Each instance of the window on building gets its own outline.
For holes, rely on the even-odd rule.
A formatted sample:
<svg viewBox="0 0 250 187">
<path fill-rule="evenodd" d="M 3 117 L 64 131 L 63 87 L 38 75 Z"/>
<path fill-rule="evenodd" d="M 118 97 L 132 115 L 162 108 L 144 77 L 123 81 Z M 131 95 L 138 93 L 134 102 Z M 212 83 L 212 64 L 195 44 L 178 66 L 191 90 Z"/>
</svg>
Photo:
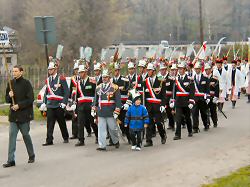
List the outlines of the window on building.
<svg viewBox="0 0 250 187">
<path fill-rule="evenodd" d="M 11 57 L 6 57 L 6 62 L 9 64 L 11 64 Z"/>
</svg>

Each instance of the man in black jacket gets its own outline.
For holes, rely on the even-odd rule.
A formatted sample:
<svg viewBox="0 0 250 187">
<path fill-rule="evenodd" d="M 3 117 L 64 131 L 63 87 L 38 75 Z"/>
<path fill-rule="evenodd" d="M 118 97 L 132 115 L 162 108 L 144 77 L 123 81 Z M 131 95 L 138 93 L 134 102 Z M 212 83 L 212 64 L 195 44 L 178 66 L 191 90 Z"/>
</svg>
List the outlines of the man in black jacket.
<svg viewBox="0 0 250 187">
<path fill-rule="evenodd" d="M 9 141 L 8 156 L 8 160 L 6 164 L 3 164 L 3 168 L 15 166 L 15 160 L 16 140 L 19 129 L 22 134 L 24 142 L 26 146 L 29 157 L 28 163 L 33 163 L 35 160 L 35 156 L 32 141 L 29 133 L 30 127 L 30 121 L 33 120 L 33 106 L 34 96 L 33 89 L 29 81 L 22 77 L 23 73 L 23 68 L 20 66 L 14 66 L 13 71 L 13 75 L 14 79 L 11 82 L 11 90 L 9 85 L 7 86 L 6 93 L 6 102 L 11 103 L 10 107 L 9 118 L 10 125 L 9 130 Z"/>
</svg>

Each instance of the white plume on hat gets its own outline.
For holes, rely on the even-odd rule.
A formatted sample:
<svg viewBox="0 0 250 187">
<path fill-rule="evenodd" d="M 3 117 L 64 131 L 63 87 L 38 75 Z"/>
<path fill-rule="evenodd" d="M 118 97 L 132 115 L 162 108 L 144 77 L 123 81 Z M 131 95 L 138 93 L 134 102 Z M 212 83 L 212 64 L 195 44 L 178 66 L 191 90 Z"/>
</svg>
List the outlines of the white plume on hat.
<svg viewBox="0 0 250 187">
<path fill-rule="evenodd" d="M 57 68 L 56 67 L 56 66 L 55 62 L 49 62 L 48 70 L 53 69 Z"/>
<path fill-rule="evenodd" d="M 154 64 L 150 63 L 149 63 L 147 67 L 147 70 L 155 70 Z"/>
<path fill-rule="evenodd" d="M 101 70 L 101 66 L 100 63 L 98 63 L 94 65 L 94 71 L 97 70 Z"/>
<path fill-rule="evenodd" d="M 194 65 L 194 69 L 201 69 L 201 65 L 200 62 L 196 62 L 195 67 Z"/>
<path fill-rule="evenodd" d="M 87 71 L 86 67 L 83 65 L 79 65 L 79 69 L 78 72 L 82 72 Z"/>
<path fill-rule="evenodd" d="M 160 68 L 160 70 L 168 68 L 164 65 L 166 64 L 161 63 L 160 66 L 159 70 Z"/>
<path fill-rule="evenodd" d="M 135 67 L 133 62 L 129 62 L 128 65 L 128 69 L 132 68 L 136 68 Z"/>
<path fill-rule="evenodd" d="M 186 63 L 185 61 L 180 61 L 178 65 L 178 68 L 185 68 L 187 64 Z"/>
<path fill-rule="evenodd" d="M 79 68 L 79 63 L 76 61 L 74 64 L 73 70 L 74 68 L 74 70 Z"/>
<path fill-rule="evenodd" d="M 146 65 L 146 61 L 144 60 L 140 60 L 138 66 L 139 67 L 145 67 Z"/>
<path fill-rule="evenodd" d="M 204 70 L 205 68 L 205 70 L 210 69 L 211 69 L 211 67 L 209 63 L 206 63 L 205 66 Z"/>
<path fill-rule="evenodd" d="M 173 63 L 175 64 L 172 64 L 171 69 L 172 70 L 177 70 L 178 69 L 177 64 Z"/>
<path fill-rule="evenodd" d="M 119 64 L 117 63 L 114 64 L 114 69 L 117 70 L 121 69 Z"/>
<path fill-rule="evenodd" d="M 104 69 L 102 72 L 102 77 L 110 77 L 110 75 L 108 69 Z"/>
</svg>

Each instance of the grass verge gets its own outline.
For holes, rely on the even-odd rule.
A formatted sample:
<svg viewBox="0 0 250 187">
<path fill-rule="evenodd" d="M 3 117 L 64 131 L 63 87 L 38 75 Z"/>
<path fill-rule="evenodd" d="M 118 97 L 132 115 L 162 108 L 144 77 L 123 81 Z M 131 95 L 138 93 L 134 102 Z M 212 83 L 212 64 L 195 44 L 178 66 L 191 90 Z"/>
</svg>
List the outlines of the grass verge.
<svg viewBox="0 0 250 187">
<path fill-rule="evenodd" d="M 34 106 L 34 120 L 37 121 L 42 121 L 46 119 L 41 115 L 41 113 L 38 109 L 38 108 Z M 0 116 L 8 116 L 9 112 L 9 106 L 5 106 L 7 107 L 1 107 L 0 110 Z"/>
<path fill-rule="evenodd" d="M 250 166 L 248 166 L 243 168 L 242 168 L 234 172 L 227 176 L 216 179 L 214 179 L 214 183 L 210 184 L 205 184 L 201 186 L 204 187 L 250 187 Z"/>
</svg>

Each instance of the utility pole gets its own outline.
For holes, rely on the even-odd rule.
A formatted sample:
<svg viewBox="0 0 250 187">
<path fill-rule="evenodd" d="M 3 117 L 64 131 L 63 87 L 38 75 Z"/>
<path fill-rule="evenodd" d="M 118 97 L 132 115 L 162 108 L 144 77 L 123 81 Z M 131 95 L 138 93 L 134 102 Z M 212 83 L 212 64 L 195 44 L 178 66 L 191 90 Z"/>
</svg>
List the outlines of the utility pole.
<svg viewBox="0 0 250 187">
<path fill-rule="evenodd" d="M 204 39 L 203 27 L 203 23 L 202 8 L 202 0 L 199 0 L 199 13 L 200 21 L 199 19 L 200 23 L 200 41 L 201 45 L 203 45 Z"/>
</svg>

